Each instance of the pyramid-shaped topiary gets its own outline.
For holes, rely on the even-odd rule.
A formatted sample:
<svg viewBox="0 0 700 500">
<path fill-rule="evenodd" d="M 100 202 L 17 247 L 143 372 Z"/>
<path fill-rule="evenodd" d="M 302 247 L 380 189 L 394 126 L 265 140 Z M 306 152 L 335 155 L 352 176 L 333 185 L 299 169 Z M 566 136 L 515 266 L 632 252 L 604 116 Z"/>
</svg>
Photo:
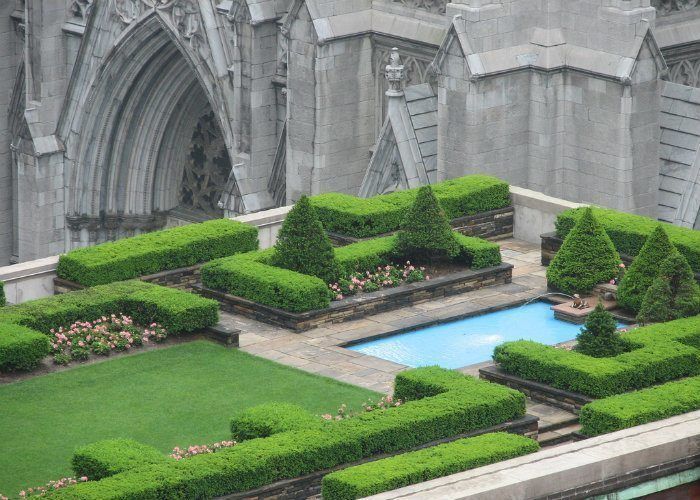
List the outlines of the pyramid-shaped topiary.
<svg viewBox="0 0 700 500">
<path fill-rule="evenodd" d="M 617 331 L 617 323 L 612 314 L 605 310 L 605 309 L 600 301 L 596 307 L 589 315 L 583 328 L 577 337 L 578 343 L 576 349 L 580 353 L 594 357 L 612 357 L 627 351 L 629 347 Z"/>
<path fill-rule="evenodd" d="M 579 293 L 583 294 L 588 293 L 598 284 L 606 282 L 617 276 L 620 257 L 608 235 L 595 218 L 589 206 L 565 239 L 560 249 L 552 261 L 546 273 L 548 284 L 561 291 L 570 294 Z"/>
<path fill-rule="evenodd" d="M 639 253 L 623 277 L 619 285 L 617 293 L 617 299 L 620 306 L 633 312 L 638 313 L 648 289 L 658 275 L 660 264 L 666 260 L 674 250 L 674 246 L 670 241 L 666 232 L 659 224 L 647 238 Z"/>
<path fill-rule="evenodd" d="M 307 197 L 303 195 L 288 214 L 279 232 L 272 262 L 275 266 L 284 268 L 320 278 L 329 283 L 337 279 L 339 273 L 333 247 Z"/>
<path fill-rule="evenodd" d="M 397 254 L 404 258 L 411 258 L 423 261 L 454 257 L 459 254 L 460 248 L 449 222 L 430 185 L 419 188 L 415 201 L 405 215 L 397 237 L 396 250 Z"/>
<path fill-rule="evenodd" d="M 700 314 L 700 288 L 695 280 L 693 272 L 684 256 L 675 249 L 668 258 L 660 265 L 658 275 L 646 293 L 636 320 L 642 324 L 670 321 L 681 318 Z"/>
</svg>

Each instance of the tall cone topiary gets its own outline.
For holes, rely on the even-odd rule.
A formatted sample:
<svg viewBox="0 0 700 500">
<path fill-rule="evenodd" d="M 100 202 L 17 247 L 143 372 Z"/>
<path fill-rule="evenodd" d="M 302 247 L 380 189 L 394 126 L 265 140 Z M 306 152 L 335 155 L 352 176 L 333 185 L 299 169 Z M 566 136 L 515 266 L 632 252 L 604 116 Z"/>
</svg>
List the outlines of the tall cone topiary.
<svg viewBox="0 0 700 500">
<path fill-rule="evenodd" d="M 659 272 L 659 266 L 674 252 L 674 246 L 670 241 L 666 232 L 659 224 L 647 238 L 639 253 L 623 277 L 619 285 L 617 293 L 617 301 L 620 306 L 635 313 L 639 312 L 646 294 Z"/>
<path fill-rule="evenodd" d="M 658 275 L 646 293 L 636 320 L 642 324 L 670 321 L 681 318 L 700 314 L 700 287 L 695 280 L 693 272 L 684 256 L 674 249 L 670 256 L 660 264 Z"/>
<path fill-rule="evenodd" d="M 605 310 L 605 309 L 600 301 L 596 307 L 588 316 L 584 327 L 578 335 L 577 338 L 578 343 L 576 347 L 577 352 L 594 357 L 609 357 L 618 355 L 628 350 L 628 346 L 617 331 L 617 323 L 612 314 Z"/>
<path fill-rule="evenodd" d="M 397 254 L 404 258 L 412 258 L 420 260 L 432 260 L 442 258 L 453 257 L 459 254 L 460 248 L 447 217 L 434 194 L 432 188 L 428 185 L 420 188 L 414 202 L 406 214 L 397 237 L 396 248 Z"/>
<path fill-rule="evenodd" d="M 276 266 L 292 270 L 304 274 L 315 276 L 329 283 L 337 279 L 339 273 L 333 247 L 307 197 L 303 195 L 288 214 L 279 232 L 272 264 Z"/>
<path fill-rule="evenodd" d="M 606 282 L 617 276 L 620 257 L 608 235 L 595 218 L 589 206 L 565 239 L 560 249 L 552 261 L 546 273 L 548 284 L 561 291 L 570 294 L 579 293 L 583 294 L 588 293 L 598 284 Z"/>
</svg>

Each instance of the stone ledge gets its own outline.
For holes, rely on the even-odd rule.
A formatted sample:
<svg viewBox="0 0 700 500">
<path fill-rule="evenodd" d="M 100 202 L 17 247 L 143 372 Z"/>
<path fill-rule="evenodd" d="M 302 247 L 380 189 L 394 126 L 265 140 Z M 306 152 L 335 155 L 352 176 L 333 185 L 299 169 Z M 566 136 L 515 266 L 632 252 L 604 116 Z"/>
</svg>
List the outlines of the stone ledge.
<svg viewBox="0 0 700 500">
<path fill-rule="evenodd" d="M 198 283 L 193 286 L 194 290 L 204 296 L 218 300 L 223 310 L 296 331 L 305 331 L 329 323 L 339 323 L 436 299 L 479 289 L 483 287 L 511 283 L 513 265 L 502 262 L 499 266 L 478 270 L 469 270 L 433 279 L 352 297 L 334 302 L 326 309 L 316 310 L 299 313 L 293 313 L 205 287 Z"/>
</svg>

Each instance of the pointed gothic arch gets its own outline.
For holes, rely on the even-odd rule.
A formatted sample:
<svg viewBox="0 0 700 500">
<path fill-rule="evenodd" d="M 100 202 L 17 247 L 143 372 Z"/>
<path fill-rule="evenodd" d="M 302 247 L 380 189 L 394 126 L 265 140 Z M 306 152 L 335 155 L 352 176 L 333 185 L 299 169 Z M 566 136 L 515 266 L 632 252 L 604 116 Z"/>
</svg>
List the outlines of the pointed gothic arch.
<svg viewBox="0 0 700 500">
<path fill-rule="evenodd" d="M 233 136 L 225 111 L 225 101 L 215 83 L 216 78 L 196 47 L 176 32 L 159 11 L 154 10 L 131 22 L 104 58 L 81 95 L 72 96 L 76 103 L 62 124 L 62 135 L 65 139 L 68 171 L 67 216 L 73 245 L 99 242 L 161 227 L 166 223 L 165 213 L 179 205 L 184 168 L 192 163 L 190 147 L 200 122 L 205 116 L 216 143 L 207 150 L 210 155 L 216 146 L 216 158 L 202 158 L 202 145 L 198 144 L 200 161 L 215 161 L 222 172 L 199 171 L 203 178 L 193 188 L 207 190 L 207 197 L 192 197 L 200 201 L 199 205 L 190 207 L 204 218 L 215 216 L 216 191 L 225 184 L 231 169 L 230 152 L 233 147 Z M 202 207 L 202 198 L 209 204 Z"/>
</svg>

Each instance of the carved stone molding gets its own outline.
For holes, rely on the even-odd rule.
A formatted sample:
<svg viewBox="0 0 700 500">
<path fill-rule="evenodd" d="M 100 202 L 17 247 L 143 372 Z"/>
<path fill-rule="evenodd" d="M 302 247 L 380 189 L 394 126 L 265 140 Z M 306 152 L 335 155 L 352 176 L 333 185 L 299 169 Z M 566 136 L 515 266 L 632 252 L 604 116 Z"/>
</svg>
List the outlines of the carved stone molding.
<svg viewBox="0 0 700 500">
<path fill-rule="evenodd" d="M 669 64 L 669 77 L 672 82 L 693 87 L 700 87 L 700 55 L 698 58 L 681 60 L 674 63 Z"/>
<path fill-rule="evenodd" d="M 72 241 L 76 242 L 83 241 L 79 233 L 86 228 L 88 232 L 88 243 L 96 243 L 104 241 L 114 240 L 121 236 L 132 234 L 136 231 L 147 232 L 163 228 L 167 221 L 167 214 L 159 212 L 147 214 L 104 213 L 100 215 L 74 214 L 66 216 L 66 222 L 71 234 Z"/>
<path fill-rule="evenodd" d="M 448 0 L 393 0 L 394 3 L 398 3 L 411 8 L 415 8 L 438 14 L 445 14 Z"/>
<path fill-rule="evenodd" d="M 73 0 L 70 6 L 70 10 L 73 16 L 74 17 L 83 20 L 84 23 L 87 19 L 91 11 L 93 6 L 94 0 Z"/>
<path fill-rule="evenodd" d="M 700 0 L 651 0 L 651 5 L 656 8 L 658 14 L 661 16 L 667 15 L 676 12 L 681 12 L 700 7 Z"/>
</svg>

